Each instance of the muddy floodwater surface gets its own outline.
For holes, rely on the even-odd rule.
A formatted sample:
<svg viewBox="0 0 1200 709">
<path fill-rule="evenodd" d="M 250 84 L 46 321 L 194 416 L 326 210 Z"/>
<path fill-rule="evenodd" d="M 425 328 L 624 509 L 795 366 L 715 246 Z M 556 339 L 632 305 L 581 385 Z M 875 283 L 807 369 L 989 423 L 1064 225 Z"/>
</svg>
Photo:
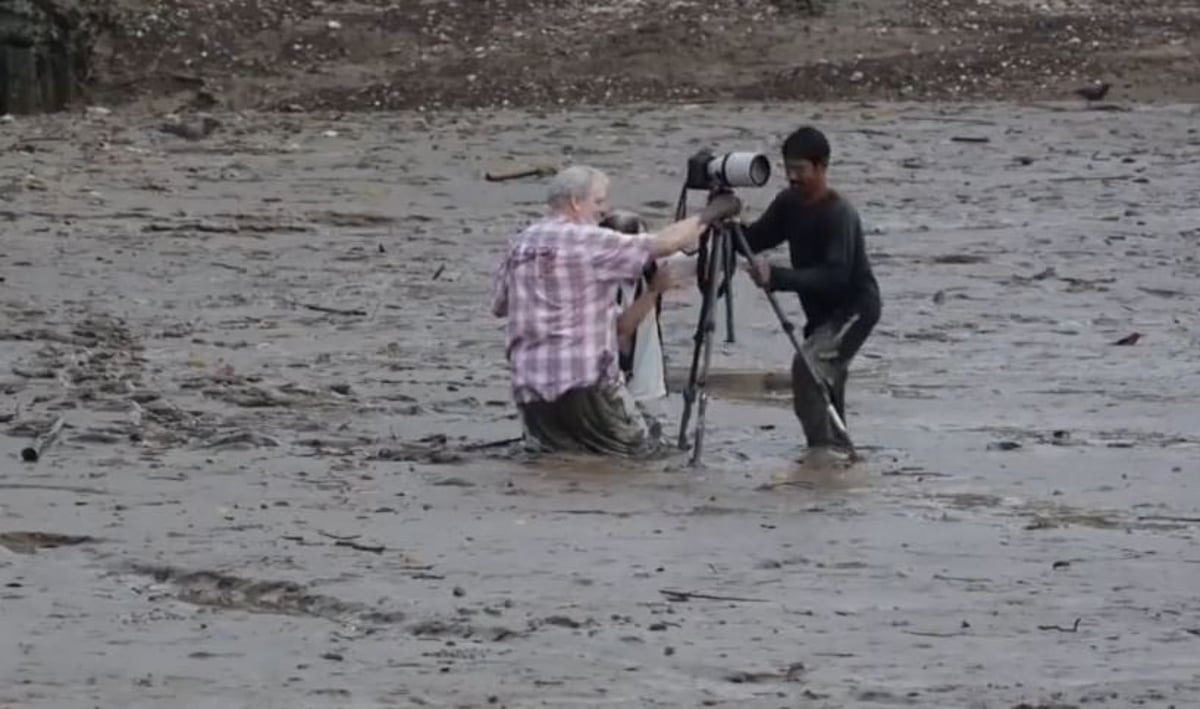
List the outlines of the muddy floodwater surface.
<svg viewBox="0 0 1200 709">
<path fill-rule="evenodd" d="M 1194 107 L 876 105 L 864 106 L 674 107 L 543 114 L 232 116 L 207 140 L 184 141 L 134 114 L 18 119 L 0 132 L 0 431 L 0 636 L 0 707 L 154 707 L 617 706 L 841 707 L 1194 706 L 1200 702 L 1200 485 L 1200 338 L 1197 333 L 1200 111 Z M 541 211 L 545 180 L 486 183 L 484 171 L 504 162 L 586 162 L 611 171 L 613 205 L 638 210 L 660 225 L 673 213 L 687 156 L 699 148 L 767 150 L 774 159 L 783 134 L 806 120 L 827 130 L 834 146 L 832 182 L 859 206 L 884 299 L 884 318 L 851 370 L 848 423 L 866 459 L 847 471 L 799 464 L 803 441 L 785 389 L 791 349 L 765 299 L 741 273 L 734 289 L 735 343 L 718 317 L 704 466 L 512 459 L 501 442 L 516 435 L 499 322 L 487 312 L 493 269 L 508 233 Z M 663 322 L 674 383 L 689 364 L 699 295 L 691 288 L 670 294 Z M 760 213 L 782 181 L 778 163 L 769 189 L 740 189 L 748 217 Z M 19 453 L 60 421 L 57 436 L 29 463 Z M 674 432 L 682 405 L 677 389 L 665 406 Z M 790 316 L 803 322 L 796 298 L 780 296 Z"/>
</svg>

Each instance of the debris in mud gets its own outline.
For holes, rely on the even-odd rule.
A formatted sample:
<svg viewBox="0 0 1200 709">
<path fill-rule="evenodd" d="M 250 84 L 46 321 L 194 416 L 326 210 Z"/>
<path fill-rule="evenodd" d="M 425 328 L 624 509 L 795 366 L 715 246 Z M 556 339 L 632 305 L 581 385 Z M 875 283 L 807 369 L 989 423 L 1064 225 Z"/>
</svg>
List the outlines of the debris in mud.
<svg viewBox="0 0 1200 709">
<path fill-rule="evenodd" d="M 314 593 L 299 583 L 288 581 L 261 581 L 243 578 L 214 571 L 190 571 L 170 566 L 155 566 L 135 563 L 127 566 L 125 570 L 138 575 L 151 577 L 158 583 L 173 587 L 177 598 L 183 602 L 229 610 L 320 618 L 342 623 L 392 624 L 404 620 L 404 614 L 399 611 L 378 611 L 362 603 L 347 602 L 331 596 Z"/>
<path fill-rule="evenodd" d="M 234 225 L 220 225 L 207 222 L 192 221 L 180 223 L 166 223 L 156 222 L 148 224 L 142 227 L 142 231 L 147 233 L 164 232 L 191 232 L 219 234 L 224 233 L 234 234 L 238 232 L 238 228 Z"/>
<path fill-rule="evenodd" d="M 34 328 L 21 331 L 0 331 L 0 341 L 6 340 L 19 341 L 43 341 L 82 347 L 93 347 L 99 344 L 98 340 L 94 338 L 75 334 L 63 334 L 47 328 Z"/>
<path fill-rule="evenodd" d="M 384 544 L 367 544 L 356 541 L 361 535 L 336 535 L 320 530 L 316 530 L 318 535 L 332 540 L 332 546 L 349 548 L 358 551 L 379 554 L 389 550 Z M 405 571 L 424 572 L 433 568 L 432 564 L 423 564 L 411 556 L 403 552 L 398 552 L 403 562 L 403 566 L 389 566 L 389 570 L 396 571 Z M 283 535 L 279 538 L 307 547 L 318 546 L 325 546 L 323 542 L 308 541 L 302 535 Z M 432 574 L 418 573 L 411 576 L 415 578 L 442 578 Z"/>
<path fill-rule="evenodd" d="M 804 662 L 794 662 L 782 671 L 770 671 L 762 672 L 740 671 L 734 672 L 725 676 L 726 680 L 733 683 L 756 683 L 773 681 L 796 682 L 801 680 L 806 669 Z"/>
<path fill-rule="evenodd" d="M 310 406 L 321 400 L 314 393 L 304 392 L 297 392 L 300 396 L 292 396 L 287 393 L 280 393 L 256 386 L 248 384 L 237 386 L 211 387 L 203 391 L 204 395 L 217 399 L 245 408 L 262 408 Z"/>
<path fill-rule="evenodd" d="M 278 439 L 251 431 L 242 430 L 233 432 L 217 434 L 200 444 L 203 448 L 224 449 L 246 449 L 262 447 L 279 447 L 283 444 Z"/>
<path fill-rule="evenodd" d="M 249 234 L 261 239 L 263 234 L 286 233 L 307 233 L 314 230 L 308 225 L 284 221 L 274 215 L 246 213 L 247 214 L 224 214 L 212 215 L 228 220 L 224 222 L 196 219 L 173 222 L 156 221 L 142 226 L 142 233 L 193 233 L 219 235 L 224 234 Z M 222 266 L 238 271 L 238 267 L 220 264 Z"/>
<path fill-rule="evenodd" d="M 1134 332 L 1117 340 L 1112 344 L 1119 346 L 1127 346 L 1136 344 L 1141 339 L 1141 333 L 1137 332 Z"/>
<path fill-rule="evenodd" d="M 463 488 L 474 487 L 476 483 L 457 476 L 452 476 L 438 480 L 432 483 L 435 486 L 461 487 Z"/>
<path fill-rule="evenodd" d="M 1081 622 L 1081 618 L 1076 618 L 1072 626 L 1065 627 L 1055 624 L 1051 624 L 1039 625 L 1037 626 L 1039 630 L 1047 631 L 1052 630 L 1062 632 L 1073 633 L 1077 632 Z"/>
<path fill-rule="evenodd" d="M 307 216 L 309 220 L 315 223 L 336 227 L 365 227 L 389 225 L 396 223 L 397 219 L 391 216 L 372 213 L 344 212 L 328 210 L 309 212 Z"/>
<path fill-rule="evenodd" d="M 589 625 L 594 625 L 594 621 L 589 620 L 585 622 L 578 621 L 568 616 L 562 615 L 553 615 L 542 619 L 538 622 L 531 623 L 531 628 L 535 628 L 540 625 L 548 625 L 568 628 L 571 629 L 579 629 Z"/>
<path fill-rule="evenodd" d="M 37 462 L 41 457 L 46 448 L 52 444 L 57 438 L 62 429 L 65 424 L 65 419 L 59 416 L 45 431 L 40 434 L 32 445 L 26 447 L 21 450 L 21 457 L 24 462 Z"/>
<path fill-rule="evenodd" d="M 966 265 L 984 263 L 988 261 L 987 257 L 981 255 L 977 255 L 956 253 L 957 254 L 946 254 L 932 257 L 931 261 L 936 264 L 955 265 Z"/>
<path fill-rule="evenodd" d="M 457 619 L 449 621 L 437 619 L 432 619 L 415 623 L 405 629 L 413 635 L 424 637 L 441 637 L 450 636 L 463 639 L 477 639 L 492 642 L 500 642 L 516 637 L 522 637 L 528 634 L 502 626 L 484 627 L 478 627 Z"/>
<path fill-rule="evenodd" d="M 504 449 L 521 442 L 522 438 L 512 438 L 495 441 L 471 442 L 452 444 L 445 434 L 433 434 L 410 442 L 406 442 L 379 450 L 369 459 L 385 461 L 419 462 L 437 464 L 458 463 L 467 460 L 467 454 L 488 451 L 483 457 L 506 457 Z M 448 478 L 437 484 L 466 487 L 474 484 L 460 478 Z"/>
<path fill-rule="evenodd" d="M 1194 516 L 1158 515 L 1143 515 L 1137 517 L 1137 521 L 1164 522 L 1183 524 L 1196 524 L 1200 523 L 1200 517 Z"/>
<path fill-rule="evenodd" d="M 308 303 L 300 303 L 301 307 L 309 310 L 331 314 L 360 317 L 367 317 L 367 311 L 359 308 L 340 308 Z"/>
<path fill-rule="evenodd" d="M 23 554 L 34 554 L 38 549 L 77 545 L 97 541 L 94 537 L 83 535 L 69 535 L 31 531 L 17 531 L 13 532 L 0 532 L 0 546 L 8 549 L 13 552 Z"/>
<path fill-rule="evenodd" d="M 663 589 L 658 592 L 665 596 L 669 602 L 684 602 L 695 599 L 698 600 L 708 600 L 738 602 L 747 602 L 756 603 L 771 602 L 767 599 L 752 598 L 711 594 L 667 589 Z"/>
<path fill-rule="evenodd" d="M 910 466 L 902 466 L 902 467 L 885 470 L 880 474 L 883 476 L 895 476 L 914 477 L 918 479 L 929 477 L 944 478 L 952 476 L 948 474 L 930 471 L 923 468 Z"/>
<path fill-rule="evenodd" d="M 420 462 L 437 464 L 456 463 L 465 461 L 465 457 L 458 453 L 447 450 L 439 444 L 428 444 L 424 445 L 418 443 L 414 444 L 404 444 L 400 447 L 390 448 L 381 448 L 370 460 L 387 461 Z"/>
<path fill-rule="evenodd" d="M 490 182 L 500 182 L 528 177 L 547 177 L 552 176 L 558 172 L 559 168 L 554 165 L 513 165 L 493 168 L 485 172 L 485 179 Z"/>
<path fill-rule="evenodd" d="M 379 554 L 383 553 L 387 548 L 383 545 L 372 545 L 364 544 L 352 541 L 341 540 L 334 543 L 334 546 L 347 547 L 355 550 Z"/>
<path fill-rule="evenodd" d="M 886 690 L 879 690 L 869 689 L 858 693 L 857 698 L 860 701 L 887 704 L 915 704 L 913 697 L 917 696 L 915 692 L 911 692 L 904 696 L 899 695 Z"/>
</svg>

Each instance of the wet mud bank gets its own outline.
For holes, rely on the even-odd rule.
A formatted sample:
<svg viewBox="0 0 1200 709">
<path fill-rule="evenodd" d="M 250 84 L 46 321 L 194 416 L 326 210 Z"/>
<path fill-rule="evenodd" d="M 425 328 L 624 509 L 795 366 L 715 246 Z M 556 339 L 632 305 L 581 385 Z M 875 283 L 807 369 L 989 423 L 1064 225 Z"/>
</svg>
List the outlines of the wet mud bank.
<svg viewBox="0 0 1200 709">
<path fill-rule="evenodd" d="M 575 113 L 351 116 L 227 115 L 212 136 L 186 141 L 138 114 L 16 119 L 2 137 L 0 209 L 0 439 L 8 448 L 0 480 L 0 630 L 15 640 L 0 653 L 0 704 L 19 706 L 939 706 L 1187 706 L 1200 700 L 1197 527 L 1197 243 L 1194 166 L 1200 155 L 1197 108 L 878 104 L 847 106 L 641 108 Z M 855 365 L 850 387 L 850 426 L 867 459 L 848 471 L 798 463 L 800 438 L 783 379 L 791 349 L 765 299 L 741 276 L 735 288 L 737 343 L 726 344 L 719 318 L 704 468 L 689 471 L 680 459 L 643 467 L 570 459 L 514 460 L 504 442 L 517 434 L 503 363 L 501 324 L 486 312 L 493 266 L 508 232 L 541 210 L 542 182 L 485 183 L 482 173 L 501 161 L 587 160 L 614 173 L 614 202 L 662 223 L 673 209 L 686 156 L 699 147 L 775 150 L 783 133 L 800 120 L 815 120 L 835 141 L 834 180 L 861 208 L 885 299 L 885 318 Z M 674 380 L 689 363 L 699 295 L 692 289 L 674 294 L 663 321 Z M 750 215 L 765 207 L 773 190 L 741 190 Z M 21 451 L 42 436 L 37 462 L 22 462 Z M 673 430 L 681 407 L 677 394 L 667 405 Z"/>
</svg>

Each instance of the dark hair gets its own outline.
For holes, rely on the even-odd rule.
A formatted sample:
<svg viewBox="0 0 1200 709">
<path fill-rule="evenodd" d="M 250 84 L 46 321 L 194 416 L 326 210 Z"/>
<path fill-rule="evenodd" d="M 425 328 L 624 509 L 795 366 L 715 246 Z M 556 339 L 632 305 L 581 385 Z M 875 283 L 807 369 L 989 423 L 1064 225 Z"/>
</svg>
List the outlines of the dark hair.
<svg viewBox="0 0 1200 709">
<path fill-rule="evenodd" d="M 645 222 L 634 212 L 623 210 L 615 210 L 605 216 L 599 225 L 620 232 L 628 234 L 638 234 L 647 230 Z"/>
<path fill-rule="evenodd" d="M 783 143 L 782 152 L 785 161 L 802 159 L 806 159 L 816 164 L 828 166 L 831 152 L 829 143 L 824 134 L 816 128 L 811 126 L 803 126 L 791 133 Z"/>
</svg>

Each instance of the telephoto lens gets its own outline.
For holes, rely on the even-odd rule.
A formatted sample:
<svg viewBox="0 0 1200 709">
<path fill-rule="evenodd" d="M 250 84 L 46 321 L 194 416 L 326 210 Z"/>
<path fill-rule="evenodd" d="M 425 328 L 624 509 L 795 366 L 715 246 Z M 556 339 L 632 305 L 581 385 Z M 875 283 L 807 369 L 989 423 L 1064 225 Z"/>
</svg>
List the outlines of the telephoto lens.
<svg viewBox="0 0 1200 709">
<path fill-rule="evenodd" d="M 708 162 L 707 171 L 712 181 L 718 185 L 726 187 L 760 187 L 766 184 L 769 179 L 771 170 L 769 159 L 764 154 L 746 151 L 742 152 L 730 152 L 713 158 Z"/>
<path fill-rule="evenodd" d="M 710 191 L 716 189 L 727 189 L 739 187 L 760 187 L 766 184 L 771 174 L 770 160 L 765 154 L 748 151 L 735 151 L 717 155 L 710 150 L 704 149 L 689 157 L 687 165 L 687 175 L 685 185 L 687 189 Z"/>
</svg>

